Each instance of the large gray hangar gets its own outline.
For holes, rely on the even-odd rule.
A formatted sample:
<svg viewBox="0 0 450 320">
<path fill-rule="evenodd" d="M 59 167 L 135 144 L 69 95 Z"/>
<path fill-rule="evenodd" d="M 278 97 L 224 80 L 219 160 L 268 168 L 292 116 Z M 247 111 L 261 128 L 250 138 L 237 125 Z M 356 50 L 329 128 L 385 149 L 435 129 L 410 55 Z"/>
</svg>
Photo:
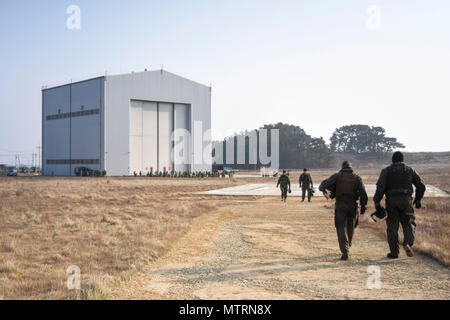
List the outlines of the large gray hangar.
<svg viewBox="0 0 450 320">
<path fill-rule="evenodd" d="M 211 130 L 211 88 L 163 70 L 100 77 L 50 88 L 42 89 L 42 119 L 43 175 L 73 176 L 76 168 L 85 167 L 94 170 L 105 170 L 107 175 L 112 176 L 130 175 L 135 172 L 145 174 L 150 171 L 211 171 L 210 149 Z"/>
</svg>

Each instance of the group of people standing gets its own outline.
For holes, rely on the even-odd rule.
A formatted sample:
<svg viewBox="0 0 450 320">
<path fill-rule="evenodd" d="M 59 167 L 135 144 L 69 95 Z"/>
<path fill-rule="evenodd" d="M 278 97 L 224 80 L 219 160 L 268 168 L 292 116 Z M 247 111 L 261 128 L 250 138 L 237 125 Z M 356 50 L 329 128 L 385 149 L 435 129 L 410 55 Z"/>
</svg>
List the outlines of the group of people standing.
<svg viewBox="0 0 450 320">
<path fill-rule="evenodd" d="M 386 211 L 387 237 L 390 249 L 387 258 L 396 259 L 399 255 L 399 247 L 398 230 L 401 223 L 404 235 L 403 246 L 406 253 L 411 258 L 414 254 L 412 248 L 414 243 L 416 222 L 415 224 L 414 207 L 419 210 L 426 188 L 421 178 L 415 170 L 404 164 L 404 155 L 400 152 L 394 152 L 392 159 L 392 164 L 382 170 L 378 180 L 376 192 L 373 199 L 377 212 Z M 352 164 L 348 161 L 343 161 L 341 170 L 323 181 L 318 189 L 331 199 L 336 199 L 335 208 L 335 223 L 342 260 L 348 260 L 353 239 L 354 231 L 359 222 L 359 216 L 365 214 L 368 200 L 364 184 L 360 176 L 353 171 Z M 313 194 L 313 184 L 311 176 L 306 168 L 299 178 L 299 183 L 302 190 L 302 201 L 304 201 L 307 192 L 309 202 Z M 284 170 L 277 183 L 281 190 L 282 201 L 286 202 L 287 192 L 291 193 L 289 177 Z M 386 196 L 386 210 L 381 205 L 381 200 Z M 415 188 L 415 196 L 413 200 L 414 186 Z"/>
</svg>

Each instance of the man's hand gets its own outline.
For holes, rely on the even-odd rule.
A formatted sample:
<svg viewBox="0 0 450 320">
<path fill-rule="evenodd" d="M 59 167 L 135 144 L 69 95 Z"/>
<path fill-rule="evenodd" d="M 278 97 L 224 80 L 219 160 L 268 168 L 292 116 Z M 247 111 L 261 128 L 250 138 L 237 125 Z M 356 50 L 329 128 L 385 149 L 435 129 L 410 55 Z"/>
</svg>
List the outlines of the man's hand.
<svg viewBox="0 0 450 320">
<path fill-rule="evenodd" d="M 290 188 L 289 189 L 289 194 L 293 193 L 292 192 Z"/>
<path fill-rule="evenodd" d="M 366 211 L 366 206 L 361 206 L 361 209 L 360 212 L 362 216 Z"/>
<path fill-rule="evenodd" d="M 381 207 L 381 203 L 379 202 L 375 202 L 375 207 L 378 211 Z"/>
<path fill-rule="evenodd" d="M 421 200 L 420 200 L 416 198 L 413 203 L 414 204 L 416 209 L 421 209 L 422 205 L 421 207 Z"/>
</svg>

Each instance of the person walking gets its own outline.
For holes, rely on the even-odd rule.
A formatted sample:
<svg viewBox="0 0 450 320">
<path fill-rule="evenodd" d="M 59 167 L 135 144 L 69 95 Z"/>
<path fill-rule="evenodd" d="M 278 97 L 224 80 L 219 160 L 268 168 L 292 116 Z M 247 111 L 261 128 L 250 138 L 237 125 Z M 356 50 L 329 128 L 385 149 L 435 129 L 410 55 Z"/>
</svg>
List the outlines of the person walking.
<svg viewBox="0 0 450 320">
<path fill-rule="evenodd" d="M 342 169 L 337 173 L 322 182 L 319 187 L 320 191 L 325 193 L 329 191 L 336 196 L 335 211 L 335 225 L 337 232 L 339 247 L 342 254 L 341 260 L 349 260 L 349 250 L 352 245 L 354 230 L 357 226 L 359 220 L 358 205 L 358 200 L 361 207 L 361 214 L 365 214 L 368 199 L 364 184 L 360 176 L 355 173 L 349 160 L 342 163 Z"/>
</svg>

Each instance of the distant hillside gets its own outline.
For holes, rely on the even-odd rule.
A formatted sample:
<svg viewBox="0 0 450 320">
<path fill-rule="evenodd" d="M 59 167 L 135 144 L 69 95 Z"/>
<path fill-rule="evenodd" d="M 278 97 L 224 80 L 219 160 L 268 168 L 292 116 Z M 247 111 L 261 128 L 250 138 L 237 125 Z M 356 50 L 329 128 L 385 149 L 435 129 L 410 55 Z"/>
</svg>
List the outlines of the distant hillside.
<svg viewBox="0 0 450 320">
<path fill-rule="evenodd" d="M 355 166 L 360 167 L 377 167 L 391 162 L 392 153 L 383 154 L 381 155 L 365 154 L 343 153 L 334 153 L 334 166 L 339 166 L 342 161 L 347 160 L 351 161 Z M 450 152 L 403 152 L 405 157 L 405 162 L 412 164 L 432 164 L 445 163 L 450 164 Z"/>
</svg>

